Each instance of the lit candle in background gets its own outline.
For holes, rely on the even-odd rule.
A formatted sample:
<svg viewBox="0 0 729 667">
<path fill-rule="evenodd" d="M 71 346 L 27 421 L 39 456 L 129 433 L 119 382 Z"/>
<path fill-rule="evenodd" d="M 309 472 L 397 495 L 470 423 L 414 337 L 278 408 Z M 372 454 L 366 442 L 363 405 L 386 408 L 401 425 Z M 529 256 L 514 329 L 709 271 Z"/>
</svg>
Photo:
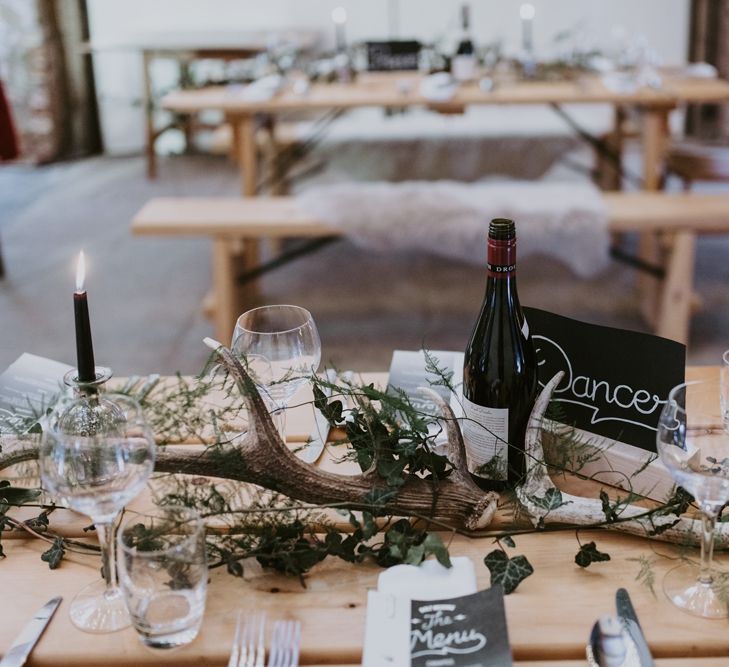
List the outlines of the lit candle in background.
<svg viewBox="0 0 729 667">
<path fill-rule="evenodd" d="M 347 20 L 347 13 L 344 7 L 339 7 L 334 8 L 331 15 L 335 28 L 335 43 L 337 52 L 345 51 L 346 46 L 346 37 L 345 28 Z"/>
<path fill-rule="evenodd" d="M 90 326 L 87 296 L 85 288 L 85 258 L 82 250 L 78 259 L 76 277 L 76 289 L 74 293 L 74 306 L 78 376 L 79 382 L 90 382 L 96 379 L 94 355 Z"/>
<path fill-rule="evenodd" d="M 520 11 L 520 15 L 522 26 L 522 43 L 523 49 L 526 53 L 531 54 L 533 50 L 533 22 L 535 15 L 535 6 L 529 3 L 521 4 Z"/>
</svg>

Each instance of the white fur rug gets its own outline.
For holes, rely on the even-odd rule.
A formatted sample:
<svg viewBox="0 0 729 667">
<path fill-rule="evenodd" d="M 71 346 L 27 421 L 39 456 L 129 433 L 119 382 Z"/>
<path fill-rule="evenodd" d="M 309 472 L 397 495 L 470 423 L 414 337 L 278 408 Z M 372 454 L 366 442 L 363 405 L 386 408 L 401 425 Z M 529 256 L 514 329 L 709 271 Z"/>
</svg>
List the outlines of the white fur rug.
<svg viewBox="0 0 729 667">
<path fill-rule="evenodd" d="M 361 182 L 312 187 L 296 197 L 301 209 L 343 232 L 356 243 L 371 250 L 419 250 L 480 265 L 485 265 L 487 231 L 491 218 L 502 217 L 515 219 L 518 239 L 518 258 L 536 254 L 548 255 L 561 261 L 582 277 L 594 276 L 607 266 L 609 257 L 609 239 L 607 209 L 598 190 L 587 184 L 516 182 L 463 183 L 448 181 L 410 181 L 401 183 Z"/>
</svg>

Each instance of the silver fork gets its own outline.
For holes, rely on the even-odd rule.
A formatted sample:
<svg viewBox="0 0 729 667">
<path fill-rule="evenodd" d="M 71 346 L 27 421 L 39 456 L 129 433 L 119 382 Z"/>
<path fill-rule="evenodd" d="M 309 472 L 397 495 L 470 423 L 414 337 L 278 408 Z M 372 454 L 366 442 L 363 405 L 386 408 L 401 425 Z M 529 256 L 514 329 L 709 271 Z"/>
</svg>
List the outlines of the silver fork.
<svg viewBox="0 0 729 667">
<path fill-rule="evenodd" d="M 265 653 L 264 631 L 265 627 L 265 614 L 257 614 L 247 618 L 239 611 L 233 643 L 229 660 L 228 667 L 264 667 Z"/>
<path fill-rule="evenodd" d="M 273 628 L 268 663 L 268 667 L 298 667 L 301 632 L 301 625 L 299 621 L 276 621 Z"/>
</svg>

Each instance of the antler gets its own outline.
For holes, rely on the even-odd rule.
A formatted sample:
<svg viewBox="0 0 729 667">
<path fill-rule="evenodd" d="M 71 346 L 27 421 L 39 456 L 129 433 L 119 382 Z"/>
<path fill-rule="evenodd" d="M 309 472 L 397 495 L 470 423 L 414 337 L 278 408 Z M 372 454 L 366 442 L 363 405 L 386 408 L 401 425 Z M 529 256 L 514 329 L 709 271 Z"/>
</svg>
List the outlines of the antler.
<svg viewBox="0 0 729 667">
<path fill-rule="evenodd" d="M 308 503 L 324 505 L 333 504 L 344 505 L 353 509 L 372 509 L 372 502 L 367 500 L 375 489 L 389 490 L 382 479 L 373 471 L 357 475 L 343 475 L 327 472 L 299 460 L 282 441 L 253 382 L 240 362 L 227 348 L 213 341 L 206 341 L 217 353 L 237 384 L 249 412 L 249 431 L 238 443 L 225 449 L 211 448 L 202 453 L 181 452 L 179 448 L 170 448 L 159 452 L 155 469 L 162 472 L 184 473 L 250 482 Z M 467 531 L 484 528 L 491 522 L 496 506 L 496 496 L 482 491 L 472 482 L 465 468 L 464 446 L 451 409 L 441 401 L 442 409 L 448 412 L 448 435 L 455 468 L 451 476 L 436 483 L 411 474 L 392 498 L 381 507 L 383 511 L 397 515 L 423 517 Z"/>
<path fill-rule="evenodd" d="M 619 510 L 619 522 L 605 525 L 606 518 L 601 499 L 571 495 L 560 491 L 562 505 L 548 510 L 535 500 L 545 498 L 553 490 L 557 490 L 548 473 L 542 442 L 544 415 L 554 390 L 561 380 L 564 373 L 559 371 L 544 388 L 537 400 L 530 417 L 525 439 L 526 473 L 525 482 L 516 489 L 518 499 L 533 521 L 534 525 L 552 523 L 586 526 L 602 524 L 605 528 L 664 541 L 685 543 L 688 538 L 698 542 L 701 531 L 701 521 L 670 514 L 665 514 L 646 516 L 647 508 L 629 504 Z M 729 526 L 725 523 L 718 523 L 715 538 L 717 547 L 729 545 Z M 657 527 L 676 524 L 657 532 Z"/>
</svg>

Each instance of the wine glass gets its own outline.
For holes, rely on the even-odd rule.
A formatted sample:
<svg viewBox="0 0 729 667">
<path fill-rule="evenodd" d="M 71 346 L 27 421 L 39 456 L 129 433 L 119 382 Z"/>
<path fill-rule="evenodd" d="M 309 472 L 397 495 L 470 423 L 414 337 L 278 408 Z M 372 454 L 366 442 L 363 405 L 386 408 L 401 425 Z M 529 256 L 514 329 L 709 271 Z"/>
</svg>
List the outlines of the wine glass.
<svg viewBox="0 0 729 667">
<path fill-rule="evenodd" d="M 139 404 L 128 396 L 122 395 L 93 393 L 76 399 L 67 404 L 51 428 L 43 434 L 39 461 L 41 481 L 46 491 L 72 509 L 89 516 L 94 523 L 101 548 L 104 579 L 88 585 L 75 596 L 69 611 L 72 622 L 81 630 L 97 633 L 112 632 L 130 626 L 130 618 L 121 592 L 116 584 L 113 526 L 120 510 L 142 491 L 154 468 L 155 454 L 154 438 L 145 421 Z"/>
<path fill-rule="evenodd" d="M 687 562 L 669 571 L 664 580 L 664 592 L 676 606 L 694 615 L 709 618 L 727 618 L 727 607 L 715 590 L 712 560 L 715 524 L 720 510 L 729 499 L 729 431 L 724 421 L 719 380 L 702 380 L 678 385 L 672 389 L 660 416 L 657 433 L 657 447 L 661 459 L 677 483 L 693 495 L 701 511 L 702 528 L 700 565 Z"/>
<path fill-rule="evenodd" d="M 238 318 L 233 336 L 232 351 L 243 360 L 275 419 L 281 437 L 285 440 L 285 410 L 294 394 L 306 380 L 307 374 L 316 372 L 321 358 L 321 343 L 317 329 L 309 310 L 291 305 L 269 305 L 247 311 Z"/>
</svg>

